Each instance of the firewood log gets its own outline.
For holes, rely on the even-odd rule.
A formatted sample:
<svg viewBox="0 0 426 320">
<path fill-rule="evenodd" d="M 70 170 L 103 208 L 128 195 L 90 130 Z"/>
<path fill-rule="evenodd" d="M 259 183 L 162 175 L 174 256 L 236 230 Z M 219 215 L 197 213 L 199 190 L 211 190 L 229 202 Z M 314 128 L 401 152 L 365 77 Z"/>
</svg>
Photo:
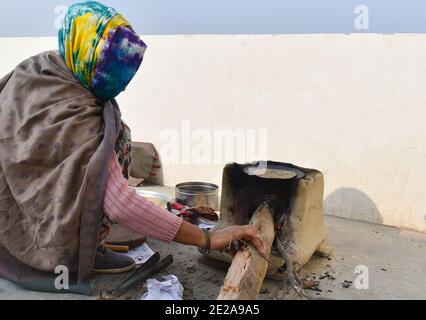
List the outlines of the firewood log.
<svg viewBox="0 0 426 320">
<path fill-rule="evenodd" d="M 256 300 L 262 287 L 266 274 L 268 266 L 268 261 L 273 243 L 275 238 L 275 232 L 273 215 L 268 205 L 262 204 L 257 210 L 250 223 L 258 228 L 266 244 L 266 253 L 262 256 L 253 246 L 246 246 L 238 252 L 234 258 L 219 294 L 218 300 Z"/>
</svg>

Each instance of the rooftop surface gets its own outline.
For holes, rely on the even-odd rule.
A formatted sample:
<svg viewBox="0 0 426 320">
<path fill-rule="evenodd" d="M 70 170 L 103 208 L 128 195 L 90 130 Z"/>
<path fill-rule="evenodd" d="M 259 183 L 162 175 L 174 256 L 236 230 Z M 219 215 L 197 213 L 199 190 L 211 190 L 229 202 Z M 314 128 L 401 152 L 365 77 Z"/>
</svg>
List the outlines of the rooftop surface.
<svg viewBox="0 0 426 320">
<path fill-rule="evenodd" d="M 304 272 L 309 278 L 320 280 L 319 288 L 322 292 L 307 290 L 312 297 L 322 299 L 426 299 L 426 292 L 424 288 L 426 281 L 426 234 L 379 225 L 326 216 L 326 221 L 328 237 L 326 244 L 334 250 L 330 259 L 315 256 L 304 268 Z M 209 299 L 215 299 L 226 275 L 226 266 L 221 263 L 211 261 L 200 256 L 197 249 L 176 244 L 166 244 L 158 241 L 148 240 L 149 246 L 155 251 L 159 251 L 162 257 L 172 253 L 175 263 L 159 276 L 172 274 L 177 276 L 184 287 L 184 299 L 188 300 Z M 119 276 L 101 276 L 97 278 L 94 295 L 90 297 L 66 294 L 62 295 L 47 294 L 25 291 L 4 280 L 0 280 L 0 299 L 22 299 L 26 300 L 51 299 L 55 300 L 80 299 L 97 299 L 100 289 L 111 289 L 117 286 L 127 275 Z M 290 292 L 284 294 L 282 281 L 266 280 L 259 299 L 295 299 L 294 293 Z M 365 290 L 356 289 L 354 283 L 345 289 L 343 283 L 355 282 L 356 277 L 355 268 L 360 265 L 367 266 L 369 275 L 369 289 Z M 146 290 L 142 283 L 138 288 L 129 293 L 121 299 L 140 299 Z M 324 278 L 327 274 L 332 276 Z"/>
</svg>

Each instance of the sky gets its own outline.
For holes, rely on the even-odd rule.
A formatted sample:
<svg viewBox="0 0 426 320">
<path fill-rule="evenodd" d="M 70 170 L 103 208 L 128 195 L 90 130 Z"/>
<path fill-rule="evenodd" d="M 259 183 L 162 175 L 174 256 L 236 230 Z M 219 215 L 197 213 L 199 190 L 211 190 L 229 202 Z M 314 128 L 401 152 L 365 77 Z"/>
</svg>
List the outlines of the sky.
<svg viewBox="0 0 426 320">
<path fill-rule="evenodd" d="M 138 33 L 147 35 L 168 34 L 273 34 L 316 33 L 421 33 L 426 32 L 426 0 L 255 0 L 103 0 L 105 4 L 111 5 L 129 20 Z M 72 3 L 81 1 L 63 0 L 15 0 L 2 2 L 2 18 L 0 22 L 0 37 L 55 36 L 64 8 Z M 355 12 L 358 5 L 363 7 L 362 15 L 369 19 L 363 20 L 361 29 L 359 24 L 360 14 Z"/>
</svg>

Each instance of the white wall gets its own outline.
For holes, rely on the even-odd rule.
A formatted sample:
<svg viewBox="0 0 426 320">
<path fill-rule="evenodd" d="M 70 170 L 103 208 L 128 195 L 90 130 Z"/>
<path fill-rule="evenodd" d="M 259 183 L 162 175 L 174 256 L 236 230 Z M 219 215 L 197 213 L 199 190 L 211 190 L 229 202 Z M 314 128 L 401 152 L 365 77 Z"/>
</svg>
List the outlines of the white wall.
<svg viewBox="0 0 426 320">
<path fill-rule="evenodd" d="M 160 133 L 169 128 L 181 129 L 182 121 L 189 120 L 193 129 L 204 128 L 209 130 L 229 128 L 268 129 L 268 158 L 322 170 L 326 177 L 326 209 L 329 214 L 413 229 L 426 232 L 426 57 L 426 35 L 297 35 L 263 36 L 155 36 L 143 37 L 149 46 L 143 67 L 127 91 L 119 97 L 124 117 L 132 128 L 135 140 L 153 142 L 161 148 Z M 21 60 L 42 50 L 56 48 L 56 40 L 52 38 L 30 39 L 0 39 L 1 62 L 0 74 L 4 74 Z M 171 184 L 188 180 L 202 180 L 220 183 L 223 165 L 165 165 L 166 183 Z"/>
</svg>

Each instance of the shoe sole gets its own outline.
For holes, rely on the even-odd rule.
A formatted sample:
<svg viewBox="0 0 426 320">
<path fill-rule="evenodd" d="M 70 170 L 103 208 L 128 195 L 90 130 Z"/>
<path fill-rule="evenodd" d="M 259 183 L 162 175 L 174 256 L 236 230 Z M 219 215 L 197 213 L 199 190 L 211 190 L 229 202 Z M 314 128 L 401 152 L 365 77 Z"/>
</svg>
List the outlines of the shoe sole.
<svg viewBox="0 0 426 320">
<path fill-rule="evenodd" d="M 133 263 L 135 264 L 129 266 L 125 268 L 119 269 L 108 269 L 100 270 L 94 269 L 94 272 L 98 274 L 119 274 L 128 272 L 132 270 L 136 267 L 136 263 Z"/>
</svg>

